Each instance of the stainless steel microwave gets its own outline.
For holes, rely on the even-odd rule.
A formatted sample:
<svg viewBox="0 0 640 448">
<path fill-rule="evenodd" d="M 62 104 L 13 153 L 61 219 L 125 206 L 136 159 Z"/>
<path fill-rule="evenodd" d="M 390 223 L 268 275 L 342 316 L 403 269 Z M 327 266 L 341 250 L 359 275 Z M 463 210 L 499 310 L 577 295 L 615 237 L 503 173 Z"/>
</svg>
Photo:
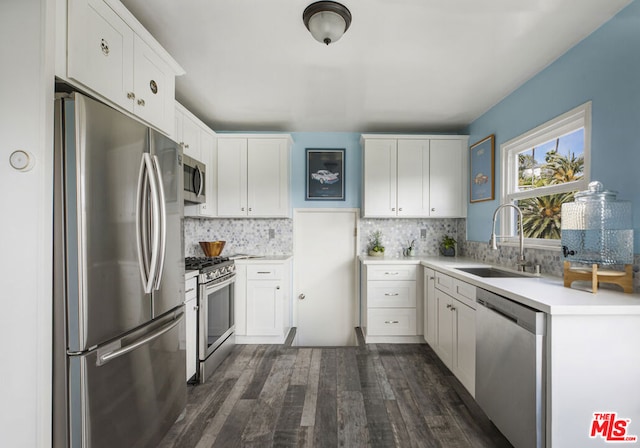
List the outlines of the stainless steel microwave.
<svg viewBox="0 0 640 448">
<path fill-rule="evenodd" d="M 184 184 L 184 201 L 192 203 L 202 203 L 206 202 L 205 186 L 206 178 L 206 168 L 205 164 L 183 154 Z"/>
</svg>

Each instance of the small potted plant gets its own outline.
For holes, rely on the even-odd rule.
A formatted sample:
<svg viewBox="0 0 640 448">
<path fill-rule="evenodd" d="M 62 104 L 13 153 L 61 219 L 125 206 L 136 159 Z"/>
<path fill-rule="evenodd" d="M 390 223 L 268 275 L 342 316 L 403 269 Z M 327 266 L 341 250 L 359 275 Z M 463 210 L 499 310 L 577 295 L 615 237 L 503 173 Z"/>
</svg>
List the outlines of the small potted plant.
<svg viewBox="0 0 640 448">
<path fill-rule="evenodd" d="M 369 237 L 368 251 L 368 255 L 381 257 L 384 256 L 384 251 L 385 249 L 382 243 L 382 232 L 378 230 L 370 234 Z"/>
<path fill-rule="evenodd" d="M 442 255 L 447 256 L 451 256 L 451 257 L 455 256 L 455 250 L 456 240 L 448 235 L 445 235 L 442 239 L 440 245 L 440 251 Z"/>
</svg>

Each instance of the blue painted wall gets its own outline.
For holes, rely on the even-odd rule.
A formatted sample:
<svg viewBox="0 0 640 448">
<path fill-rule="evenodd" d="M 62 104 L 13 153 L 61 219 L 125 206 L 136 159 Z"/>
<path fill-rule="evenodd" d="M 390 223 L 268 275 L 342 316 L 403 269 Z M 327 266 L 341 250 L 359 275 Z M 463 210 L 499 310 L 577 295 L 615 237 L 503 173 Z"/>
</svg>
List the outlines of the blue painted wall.
<svg viewBox="0 0 640 448">
<path fill-rule="evenodd" d="M 640 121 L 640 0 L 636 0 L 612 19 L 471 124 L 467 130 L 472 144 L 491 134 L 496 134 L 496 201 L 468 205 L 467 238 L 473 241 L 486 241 L 491 231 L 492 212 L 499 203 L 500 181 L 500 144 L 505 142 L 587 101 L 592 100 L 592 114 L 591 179 L 604 182 L 605 188 L 619 191 L 618 198 L 633 201 L 635 253 L 640 252 Z"/>
<path fill-rule="evenodd" d="M 362 154 L 360 142 L 360 133 L 295 132 L 291 134 L 294 141 L 291 151 L 291 202 L 293 208 L 359 208 L 361 203 L 362 167 Z M 306 186 L 305 181 L 306 163 L 305 148 L 345 149 L 345 201 L 305 201 L 305 192 Z"/>
</svg>

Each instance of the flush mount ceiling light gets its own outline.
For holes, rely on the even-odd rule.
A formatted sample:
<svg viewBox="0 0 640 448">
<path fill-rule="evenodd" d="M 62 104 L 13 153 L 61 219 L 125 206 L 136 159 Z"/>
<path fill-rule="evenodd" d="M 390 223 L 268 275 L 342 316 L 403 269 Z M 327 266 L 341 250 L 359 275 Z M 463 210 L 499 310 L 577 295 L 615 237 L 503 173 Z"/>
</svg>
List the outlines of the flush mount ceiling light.
<svg viewBox="0 0 640 448">
<path fill-rule="evenodd" d="M 338 41 L 350 26 L 352 18 L 350 11 L 343 5 L 339 3 L 331 1 L 319 1 L 309 5 L 303 12 L 303 22 L 314 38 L 318 41 L 327 45 L 334 42 Z"/>
</svg>

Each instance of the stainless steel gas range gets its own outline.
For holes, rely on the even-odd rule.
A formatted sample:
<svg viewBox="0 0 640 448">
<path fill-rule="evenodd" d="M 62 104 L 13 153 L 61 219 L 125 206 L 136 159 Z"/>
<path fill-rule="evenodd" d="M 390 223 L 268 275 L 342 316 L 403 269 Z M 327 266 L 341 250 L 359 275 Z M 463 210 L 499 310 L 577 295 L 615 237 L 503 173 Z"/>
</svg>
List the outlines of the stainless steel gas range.
<svg viewBox="0 0 640 448">
<path fill-rule="evenodd" d="M 186 270 L 198 270 L 198 336 L 197 340 L 199 368 L 197 374 L 198 381 L 203 384 L 207 379 L 231 351 L 235 343 L 234 292 L 236 275 L 234 262 L 226 257 L 190 257 L 185 259 Z"/>
</svg>

